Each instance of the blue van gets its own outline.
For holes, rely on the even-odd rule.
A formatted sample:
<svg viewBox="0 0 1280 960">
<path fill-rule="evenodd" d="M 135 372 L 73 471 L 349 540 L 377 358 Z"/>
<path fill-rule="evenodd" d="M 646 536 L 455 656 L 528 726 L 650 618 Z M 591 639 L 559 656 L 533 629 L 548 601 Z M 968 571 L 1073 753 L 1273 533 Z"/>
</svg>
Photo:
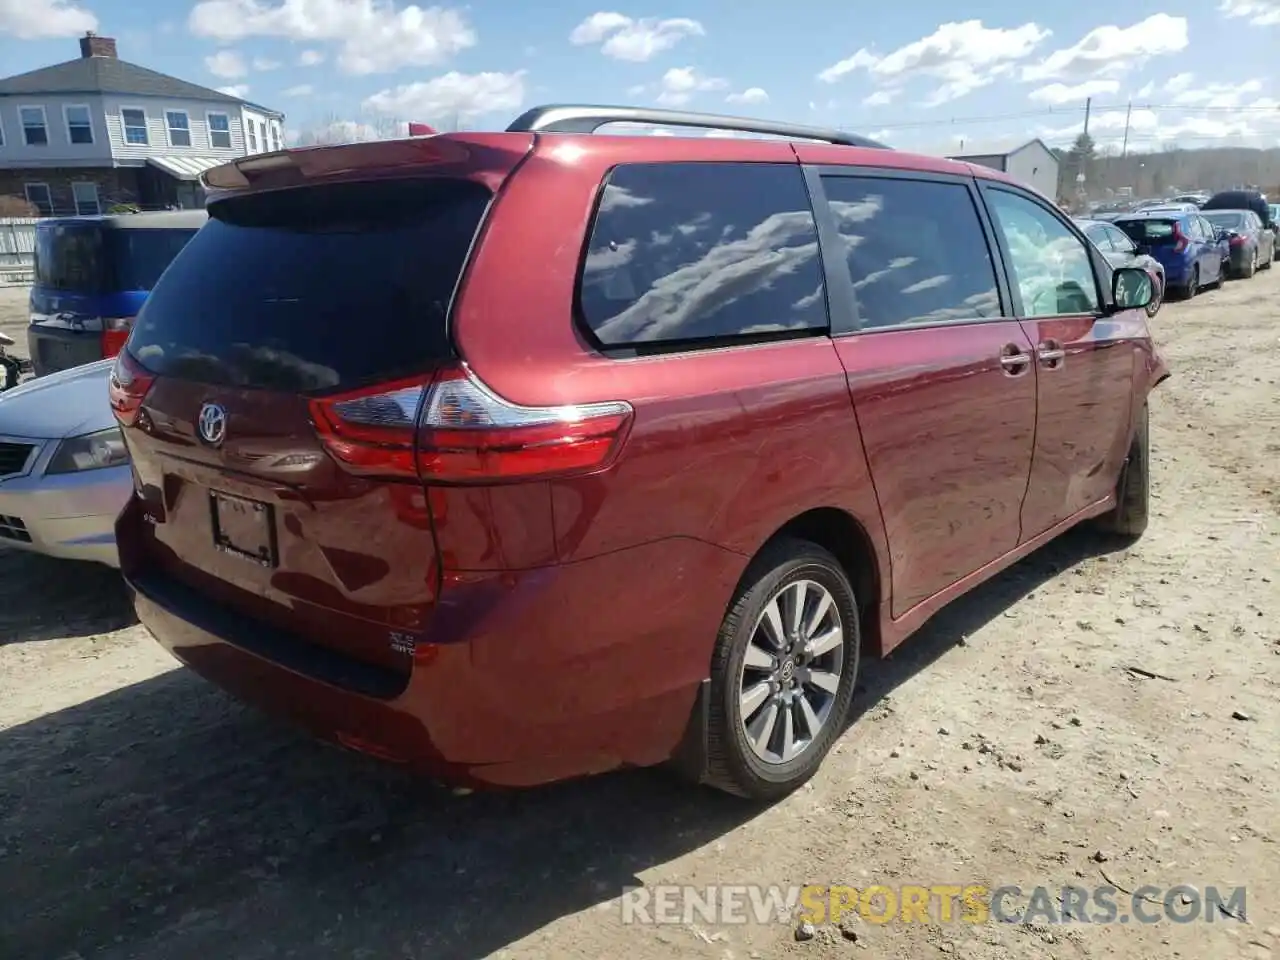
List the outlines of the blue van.
<svg viewBox="0 0 1280 960">
<path fill-rule="evenodd" d="M 36 377 L 116 355 L 127 338 L 133 320 L 157 280 L 177 254 L 207 220 L 206 212 L 202 210 L 133 213 L 90 217 L 49 218 L 36 224 L 33 286 L 30 293 L 29 354 Z"/>
</svg>

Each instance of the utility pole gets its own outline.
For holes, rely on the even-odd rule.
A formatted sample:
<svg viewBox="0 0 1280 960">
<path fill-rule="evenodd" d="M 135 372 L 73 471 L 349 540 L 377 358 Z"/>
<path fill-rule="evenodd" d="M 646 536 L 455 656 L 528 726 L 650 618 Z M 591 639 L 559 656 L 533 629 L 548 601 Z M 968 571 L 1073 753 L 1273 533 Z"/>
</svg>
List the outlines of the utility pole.
<svg viewBox="0 0 1280 960">
<path fill-rule="evenodd" d="M 1089 132 L 1089 127 L 1091 108 L 1091 96 L 1086 101 L 1084 119 L 1083 133 L 1086 137 Z"/>
<path fill-rule="evenodd" d="M 1132 108 L 1132 102 L 1130 101 L 1127 106 L 1122 146 L 1122 158 L 1127 157 L 1127 143 L 1130 131 L 1130 123 Z"/>
</svg>

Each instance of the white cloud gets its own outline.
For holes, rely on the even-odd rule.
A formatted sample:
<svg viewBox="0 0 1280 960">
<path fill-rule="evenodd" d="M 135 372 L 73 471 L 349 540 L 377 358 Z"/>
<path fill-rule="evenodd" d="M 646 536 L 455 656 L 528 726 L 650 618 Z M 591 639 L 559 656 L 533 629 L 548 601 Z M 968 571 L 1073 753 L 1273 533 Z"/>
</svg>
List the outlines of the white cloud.
<svg viewBox="0 0 1280 960">
<path fill-rule="evenodd" d="M 314 87 L 310 84 L 300 84 L 288 88 L 282 92 L 285 97 L 300 97 L 309 96 L 314 93 Z"/>
<path fill-rule="evenodd" d="M 658 54 L 672 48 L 686 38 L 706 35 L 701 22 L 686 18 L 645 18 L 637 19 L 615 12 L 597 12 L 588 17 L 576 26 L 569 36 L 570 43 L 577 45 L 600 45 L 602 54 L 615 59 L 634 62 L 646 62 Z"/>
<path fill-rule="evenodd" d="M 1108 94 L 1115 94 L 1119 89 L 1120 85 L 1118 80 L 1093 80 L 1070 86 L 1062 83 L 1054 83 L 1034 90 L 1028 95 L 1031 100 L 1054 105 L 1060 105 L 1072 103 L 1081 103 L 1090 97 Z"/>
<path fill-rule="evenodd" d="M 750 87 L 738 93 L 731 93 L 726 97 L 726 101 L 730 103 L 741 104 L 761 104 L 769 101 L 769 96 L 763 88 L 757 87 Z"/>
<path fill-rule="evenodd" d="M 1211 83 L 1184 90 L 1173 97 L 1173 103 L 1182 106 L 1196 106 L 1219 110 L 1240 106 L 1246 96 L 1261 93 L 1264 84 L 1259 80 L 1253 79 L 1239 84 Z"/>
<path fill-rule="evenodd" d="M 205 65 L 209 72 L 218 77 L 226 79 L 235 79 L 245 76 L 249 71 L 247 66 L 242 56 L 234 50 L 224 49 L 204 58 Z"/>
<path fill-rule="evenodd" d="M 1247 19 L 1251 24 L 1259 26 L 1268 26 L 1280 24 L 1280 3 L 1275 0 L 1223 0 L 1218 9 L 1228 18 L 1235 19 Z"/>
<path fill-rule="evenodd" d="M 248 84 L 238 84 L 236 85 L 228 85 L 215 88 L 220 92 L 236 98 L 243 99 L 248 95 L 250 88 Z"/>
<path fill-rule="evenodd" d="M 820 72 L 819 79 L 831 84 L 858 70 L 865 70 L 877 85 L 896 90 L 913 78 L 920 77 L 940 81 L 941 85 L 925 100 L 925 106 L 935 106 L 961 97 L 1011 72 L 1015 64 L 1029 56 L 1052 32 L 1031 22 L 1012 28 L 988 28 L 979 20 L 943 23 L 932 34 L 881 56 L 866 47 Z"/>
<path fill-rule="evenodd" d="M 890 104 L 896 97 L 898 91 L 891 89 L 884 89 L 873 92 L 862 100 L 863 105 L 870 106 L 881 106 Z"/>
<path fill-rule="evenodd" d="M 21 40 L 32 40 L 74 36 L 98 28 L 98 19 L 93 13 L 69 0 L 0 0 L 0 35 L 12 35 Z"/>
<path fill-rule="evenodd" d="M 1141 99 L 1145 99 L 1151 97 L 1155 91 L 1155 86 L 1154 82 L 1148 82 L 1134 93 L 1134 97 Z"/>
<path fill-rule="evenodd" d="M 465 121 L 487 113 L 498 112 L 514 113 L 522 104 L 525 96 L 524 71 L 509 73 L 487 72 L 468 75 L 454 71 L 424 82 L 417 82 L 378 92 L 364 100 L 364 107 L 382 114 L 411 119 L 415 121 L 452 120 Z"/>
<path fill-rule="evenodd" d="M 1194 74 L 1189 72 L 1176 74 L 1162 85 L 1165 93 L 1177 94 L 1189 90 L 1194 82 Z"/>
<path fill-rule="evenodd" d="M 339 43 L 338 65 L 347 73 L 359 75 L 393 71 L 403 67 L 435 65 L 476 44 L 476 36 L 461 11 L 435 6 L 427 8 L 411 5 L 399 8 L 386 0 L 286 0 L 277 6 L 270 0 L 201 0 L 192 9 L 188 22 L 192 33 L 229 42 L 249 37 L 280 37 L 300 41 L 333 41 Z"/>
<path fill-rule="evenodd" d="M 298 58 L 298 65 L 306 67 L 315 66 L 323 63 L 325 59 L 325 55 L 320 51 L 312 49 L 306 49 L 301 52 Z"/>
<path fill-rule="evenodd" d="M 672 68 L 666 71 L 659 84 L 656 99 L 659 104 L 671 107 L 683 106 L 699 93 L 722 90 L 728 88 L 728 82 L 722 78 L 705 76 L 699 73 L 695 67 Z"/>
<path fill-rule="evenodd" d="M 1128 27 L 1106 25 L 1093 29 L 1074 45 L 1053 52 L 1038 63 L 1027 66 L 1022 73 L 1023 80 L 1030 82 L 1054 80 L 1081 80 L 1120 75 L 1140 66 L 1153 57 L 1176 53 L 1185 49 L 1189 44 L 1187 18 L 1158 13 Z"/>
<path fill-rule="evenodd" d="M 253 69 L 259 71 L 271 71 L 279 68 L 283 65 L 280 61 L 263 57 L 256 57 L 252 62 Z"/>
</svg>

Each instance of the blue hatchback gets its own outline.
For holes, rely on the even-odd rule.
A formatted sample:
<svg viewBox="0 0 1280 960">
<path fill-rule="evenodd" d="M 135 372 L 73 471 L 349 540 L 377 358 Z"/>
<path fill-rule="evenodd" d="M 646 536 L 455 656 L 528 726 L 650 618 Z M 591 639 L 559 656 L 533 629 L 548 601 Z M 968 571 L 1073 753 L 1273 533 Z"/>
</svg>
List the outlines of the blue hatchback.
<svg viewBox="0 0 1280 960">
<path fill-rule="evenodd" d="M 1225 267 L 1230 255 L 1229 246 L 1225 236 L 1194 210 L 1170 210 L 1166 209 L 1132 213 L 1114 221 L 1114 225 L 1121 229 L 1137 244 L 1139 251 L 1155 258 L 1164 267 L 1167 287 L 1178 290 L 1185 297 L 1192 297 L 1202 288 L 1220 285 L 1227 275 Z"/>
<path fill-rule="evenodd" d="M 36 376 L 115 356 L 127 338 L 132 322 L 160 275 L 207 219 L 204 210 L 45 219 L 36 224 L 34 278 L 30 296 L 29 354 Z"/>
</svg>

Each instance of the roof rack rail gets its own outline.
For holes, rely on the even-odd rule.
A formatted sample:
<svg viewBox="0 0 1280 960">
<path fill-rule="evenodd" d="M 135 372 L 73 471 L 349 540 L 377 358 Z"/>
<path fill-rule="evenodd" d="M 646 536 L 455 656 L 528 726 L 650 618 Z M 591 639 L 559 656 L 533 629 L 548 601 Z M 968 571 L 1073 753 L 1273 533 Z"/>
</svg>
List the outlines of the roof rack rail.
<svg viewBox="0 0 1280 960">
<path fill-rule="evenodd" d="M 886 145 L 866 137 L 833 129 L 759 119 L 681 111 L 634 107 L 584 105 L 545 105 L 532 108 L 513 121 L 507 128 L 507 132 L 527 132 L 589 134 L 610 123 L 629 123 L 728 130 L 818 141 L 847 146 L 889 149 Z"/>
</svg>

